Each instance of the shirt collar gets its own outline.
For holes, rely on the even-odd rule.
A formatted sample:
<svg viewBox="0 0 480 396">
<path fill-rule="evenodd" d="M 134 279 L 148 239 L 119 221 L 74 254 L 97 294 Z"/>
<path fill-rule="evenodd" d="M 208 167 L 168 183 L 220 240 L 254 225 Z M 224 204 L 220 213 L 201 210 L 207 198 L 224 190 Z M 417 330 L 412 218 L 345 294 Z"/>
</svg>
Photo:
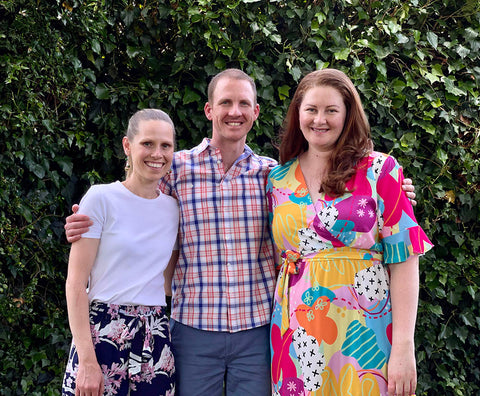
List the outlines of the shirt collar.
<svg viewBox="0 0 480 396">
<path fill-rule="evenodd" d="M 209 138 L 204 138 L 202 141 L 196 148 L 197 153 L 199 154 L 203 152 L 208 149 L 211 150 L 215 151 L 218 149 L 217 148 L 211 145 L 211 139 Z M 244 145 L 244 151 L 240 156 L 238 159 L 245 159 L 254 154 L 253 150 L 247 145 Z"/>
</svg>

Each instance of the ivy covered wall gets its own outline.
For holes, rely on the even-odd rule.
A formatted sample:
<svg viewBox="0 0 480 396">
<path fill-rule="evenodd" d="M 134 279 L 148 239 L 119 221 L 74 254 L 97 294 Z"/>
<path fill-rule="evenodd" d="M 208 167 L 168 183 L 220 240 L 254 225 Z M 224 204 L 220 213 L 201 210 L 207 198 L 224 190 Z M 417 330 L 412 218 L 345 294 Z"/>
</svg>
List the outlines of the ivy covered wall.
<svg viewBox="0 0 480 396">
<path fill-rule="evenodd" d="M 210 126 L 203 113 L 207 84 L 211 76 L 227 67 L 240 67 L 256 79 L 261 113 L 248 138 L 249 143 L 258 153 L 277 156 L 272 144 L 298 81 L 308 71 L 329 66 L 343 70 L 351 77 L 361 94 L 372 128 L 377 149 L 395 155 L 417 187 L 418 203 L 415 213 L 437 248 L 421 259 L 421 293 L 416 337 L 419 384 L 417 395 L 474 395 L 480 392 L 480 182 L 480 6 L 477 0 L 358 0 L 286 1 L 224 0 L 111 1 L 75 0 L 0 0 L 0 395 L 58 395 L 70 340 L 65 303 L 64 285 L 69 247 L 63 235 L 64 218 L 90 184 L 122 178 L 123 158 L 120 144 L 128 117 L 138 108 L 159 107 L 170 113 L 177 127 L 179 149 L 191 147 L 210 134 Z"/>
</svg>

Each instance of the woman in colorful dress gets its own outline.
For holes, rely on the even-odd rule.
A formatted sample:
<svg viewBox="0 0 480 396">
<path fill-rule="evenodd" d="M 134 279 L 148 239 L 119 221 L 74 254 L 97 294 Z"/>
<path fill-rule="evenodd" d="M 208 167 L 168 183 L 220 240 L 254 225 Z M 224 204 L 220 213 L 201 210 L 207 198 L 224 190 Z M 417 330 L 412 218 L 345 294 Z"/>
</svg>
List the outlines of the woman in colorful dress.
<svg viewBox="0 0 480 396">
<path fill-rule="evenodd" d="M 176 251 L 172 254 L 176 242 L 179 220 L 179 212 L 176 200 L 159 192 L 157 188 L 159 179 L 170 169 L 174 151 L 174 126 L 169 116 L 161 110 L 145 109 L 137 112 L 130 118 L 127 133 L 122 142 L 129 163 L 125 181 L 92 186 L 81 200 L 79 213 L 87 215 L 94 222 L 87 233 L 71 246 L 66 285 L 67 305 L 73 340 L 62 388 L 62 395 L 90 396 L 111 395 L 139 395 L 146 396 L 173 395 L 175 390 L 175 369 L 170 337 L 169 321 L 165 312 L 164 271 L 169 275 L 176 260 Z"/>
<path fill-rule="evenodd" d="M 418 256 L 431 249 L 432 244 L 416 221 L 411 204 L 402 191 L 403 171 L 393 156 L 373 151 L 369 125 L 358 94 L 352 82 L 343 72 L 331 68 L 309 73 L 300 83 L 289 107 L 281 136 L 279 165 L 270 172 L 267 193 L 273 237 L 281 257 L 271 327 L 272 373 L 274 395 L 308 395 L 403 396 L 415 394 L 416 385 L 416 368 L 414 348 L 414 334 L 419 288 Z"/>
</svg>

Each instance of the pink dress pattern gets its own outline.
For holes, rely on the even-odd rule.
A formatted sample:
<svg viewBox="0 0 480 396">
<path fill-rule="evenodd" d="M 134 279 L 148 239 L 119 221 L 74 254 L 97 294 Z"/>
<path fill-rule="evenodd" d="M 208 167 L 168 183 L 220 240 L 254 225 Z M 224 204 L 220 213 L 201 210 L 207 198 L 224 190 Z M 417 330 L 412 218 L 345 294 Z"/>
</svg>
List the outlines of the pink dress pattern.
<svg viewBox="0 0 480 396">
<path fill-rule="evenodd" d="M 282 258 L 276 290 L 271 324 L 272 384 L 274 395 L 387 395 L 387 363 L 390 355 L 392 318 L 391 313 L 388 264 L 403 262 L 412 254 L 423 254 L 433 246 L 416 221 L 411 204 L 402 190 L 403 172 L 396 160 L 389 155 L 373 152 L 359 163 L 355 174 L 347 184 L 347 193 L 340 197 L 333 198 L 323 194 L 317 202 L 312 202 L 297 158 L 277 167 L 270 172 L 267 193 L 273 238 Z"/>
</svg>

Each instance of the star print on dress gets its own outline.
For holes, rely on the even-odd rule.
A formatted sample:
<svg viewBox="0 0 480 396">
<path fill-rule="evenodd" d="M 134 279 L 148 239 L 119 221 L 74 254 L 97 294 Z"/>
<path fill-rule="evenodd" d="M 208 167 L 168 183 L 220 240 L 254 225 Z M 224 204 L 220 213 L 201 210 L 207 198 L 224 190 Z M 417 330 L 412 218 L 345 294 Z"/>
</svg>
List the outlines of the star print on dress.
<svg viewBox="0 0 480 396">
<path fill-rule="evenodd" d="M 312 229 L 308 228 L 303 228 L 298 230 L 299 244 L 299 249 L 301 256 L 310 254 L 308 253 L 313 253 L 328 248 L 328 246 L 320 239 L 318 234 Z"/>
<path fill-rule="evenodd" d="M 275 396 L 304 396 L 304 388 L 302 379 L 289 377 L 283 379 L 281 388 L 278 393 L 274 393 Z"/>
<path fill-rule="evenodd" d="M 382 300 L 388 297 L 389 283 L 389 277 L 386 269 L 382 264 L 378 264 L 360 271 L 355 274 L 355 280 L 354 287 L 358 295 L 361 295 L 365 297 L 371 302 L 375 300 Z"/>
<path fill-rule="evenodd" d="M 321 373 L 323 372 L 325 365 L 325 358 L 323 353 L 321 353 L 317 340 L 313 337 L 308 335 L 303 327 L 298 327 L 295 331 L 292 337 L 292 342 L 302 370 L 303 376 L 303 380 L 305 389 L 312 392 L 320 388 L 322 384 L 322 380 Z"/>
</svg>

